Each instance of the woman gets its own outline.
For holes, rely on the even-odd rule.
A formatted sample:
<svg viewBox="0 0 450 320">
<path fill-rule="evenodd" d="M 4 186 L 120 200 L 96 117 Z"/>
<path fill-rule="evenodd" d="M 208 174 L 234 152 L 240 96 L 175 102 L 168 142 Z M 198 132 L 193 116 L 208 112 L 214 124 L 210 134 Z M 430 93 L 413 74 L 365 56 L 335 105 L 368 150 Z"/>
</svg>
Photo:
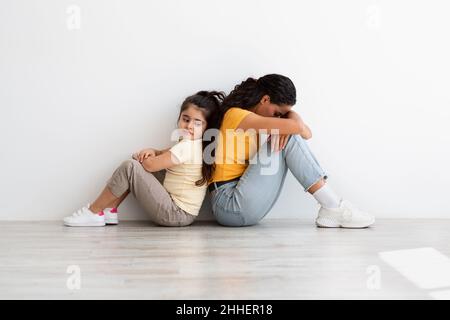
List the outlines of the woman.
<svg viewBox="0 0 450 320">
<path fill-rule="evenodd" d="M 198 214 L 206 192 L 207 182 L 211 177 L 212 171 L 212 165 L 203 161 L 203 151 L 210 143 L 204 142 L 203 135 L 208 128 L 218 128 L 219 106 L 224 97 L 224 93 L 201 91 L 186 98 L 182 104 L 177 122 L 178 126 L 177 134 L 181 136 L 181 140 L 170 148 L 159 150 L 148 148 L 132 155 L 133 159 L 125 160 L 114 172 L 100 195 L 92 204 L 88 204 L 63 220 L 64 224 L 71 227 L 82 226 L 101 226 L 118 223 L 118 213 L 117 208 L 130 192 L 134 195 L 149 215 L 152 222 L 164 226 L 186 226 L 191 224 Z"/>
<path fill-rule="evenodd" d="M 322 227 L 365 228 L 373 224 L 375 220 L 373 216 L 358 209 L 348 201 L 344 200 L 331 189 L 326 182 L 327 177 L 305 141 L 313 136 L 309 128 L 292 108 L 296 101 L 296 88 L 290 79 L 282 75 L 270 74 L 257 79 L 250 78 L 235 87 L 222 103 L 222 119 L 213 175 L 208 184 L 214 216 L 220 224 L 227 226 L 247 226 L 255 224 L 265 217 L 279 197 L 288 169 L 291 171 L 304 190 L 313 195 L 320 205 L 316 225 Z M 270 134 L 268 141 L 259 147 L 260 130 L 268 130 Z M 236 149 L 245 150 L 239 154 Z"/>
</svg>

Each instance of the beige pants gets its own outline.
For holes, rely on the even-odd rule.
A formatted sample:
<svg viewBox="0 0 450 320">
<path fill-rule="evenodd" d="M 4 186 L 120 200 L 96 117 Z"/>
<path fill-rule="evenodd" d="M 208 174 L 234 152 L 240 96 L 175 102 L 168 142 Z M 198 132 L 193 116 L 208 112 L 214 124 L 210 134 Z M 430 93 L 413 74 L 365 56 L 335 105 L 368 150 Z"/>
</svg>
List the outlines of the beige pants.
<svg viewBox="0 0 450 320">
<path fill-rule="evenodd" d="M 152 222 L 162 226 L 177 226 L 177 227 L 190 225 L 195 220 L 196 216 L 190 214 L 180 208 L 175 204 L 170 195 L 166 190 L 163 185 L 165 174 L 165 170 L 152 173 L 145 170 L 139 161 L 133 159 L 129 159 L 122 162 L 120 166 L 115 170 L 111 178 L 107 180 L 107 185 L 110 190 L 116 197 L 121 197 L 128 189 L 132 193 L 141 205 L 149 215 Z"/>
</svg>

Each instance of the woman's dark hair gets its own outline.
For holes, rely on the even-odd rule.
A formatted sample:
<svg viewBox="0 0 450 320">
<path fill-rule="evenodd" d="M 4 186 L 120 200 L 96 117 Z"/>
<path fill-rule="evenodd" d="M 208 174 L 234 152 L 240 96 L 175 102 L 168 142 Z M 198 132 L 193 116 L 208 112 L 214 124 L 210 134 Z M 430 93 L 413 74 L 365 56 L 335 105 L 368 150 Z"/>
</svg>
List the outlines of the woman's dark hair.
<svg viewBox="0 0 450 320">
<path fill-rule="evenodd" d="M 269 74 L 256 79 L 250 77 L 246 80 L 235 86 L 228 96 L 224 99 L 221 108 L 221 120 L 228 109 L 232 107 L 237 107 L 245 109 L 248 109 L 258 104 L 264 95 L 268 95 L 272 103 L 279 105 L 295 105 L 296 101 L 296 89 L 292 81 L 288 77 L 277 74 Z"/>
<path fill-rule="evenodd" d="M 191 104 L 200 109 L 207 122 L 207 126 L 205 131 L 212 128 L 219 129 L 220 125 L 220 106 L 225 97 L 224 92 L 214 91 L 200 91 L 195 94 L 190 96 L 185 99 L 181 106 L 178 121 L 180 118 L 182 112 L 188 108 Z M 196 182 L 196 186 L 200 186 L 206 183 L 210 180 L 214 168 L 212 163 L 205 162 L 203 155 L 202 158 L 202 178 Z M 212 143 L 215 143 L 215 139 L 213 142 L 202 139 L 202 150 L 204 151 L 207 146 Z M 215 152 L 213 147 L 213 158 Z"/>
</svg>

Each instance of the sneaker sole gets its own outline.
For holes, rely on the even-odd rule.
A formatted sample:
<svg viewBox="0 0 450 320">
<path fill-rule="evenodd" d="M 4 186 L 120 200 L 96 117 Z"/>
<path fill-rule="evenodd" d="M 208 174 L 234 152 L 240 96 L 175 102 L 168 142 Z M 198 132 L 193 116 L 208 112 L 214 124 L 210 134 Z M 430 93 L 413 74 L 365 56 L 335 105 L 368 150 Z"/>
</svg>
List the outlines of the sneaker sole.
<svg viewBox="0 0 450 320">
<path fill-rule="evenodd" d="M 105 224 L 108 225 L 116 225 L 120 222 L 116 221 L 105 221 Z"/>
<path fill-rule="evenodd" d="M 88 223 L 68 223 L 64 222 L 65 227 L 66 226 L 73 227 L 100 227 L 105 226 L 105 223 Z"/>
<path fill-rule="evenodd" d="M 317 221 L 316 220 L 316 225 L 321 228 L 338 228 L 357 229 L 362 229 L 367 228 L 371 226 L 376 222 L 374 221 L 370 222 L 372 223 L 361 225 L 355 225 L 349 224 L 345 225 L 345 224 L 332 225 L 321 223 Z"/>
</svg>

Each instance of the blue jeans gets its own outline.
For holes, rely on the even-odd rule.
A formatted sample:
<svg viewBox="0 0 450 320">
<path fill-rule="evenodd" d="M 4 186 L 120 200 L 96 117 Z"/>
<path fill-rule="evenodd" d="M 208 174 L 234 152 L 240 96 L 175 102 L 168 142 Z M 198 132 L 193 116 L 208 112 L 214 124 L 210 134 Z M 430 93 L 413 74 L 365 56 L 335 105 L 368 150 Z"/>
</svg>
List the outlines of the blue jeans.
<svg viewBox="0 0 450 320">
<path fill-rule="evenodd" d="M 267 215 L 280 195 L 288 168 L 303 187 L 305 191 L 322 179 L 328 179 L 305 141 L 301 136 L 296 134 L 290 136 L 285 148 L 278 152 L 271 152 L 270 142 L 264 143 L 256 154 L 239 180 L 221 185 L 210 193 L 213 213 L 218 223 L 225 226 L 247 226 L 256 224 Z"/>
</svg>

